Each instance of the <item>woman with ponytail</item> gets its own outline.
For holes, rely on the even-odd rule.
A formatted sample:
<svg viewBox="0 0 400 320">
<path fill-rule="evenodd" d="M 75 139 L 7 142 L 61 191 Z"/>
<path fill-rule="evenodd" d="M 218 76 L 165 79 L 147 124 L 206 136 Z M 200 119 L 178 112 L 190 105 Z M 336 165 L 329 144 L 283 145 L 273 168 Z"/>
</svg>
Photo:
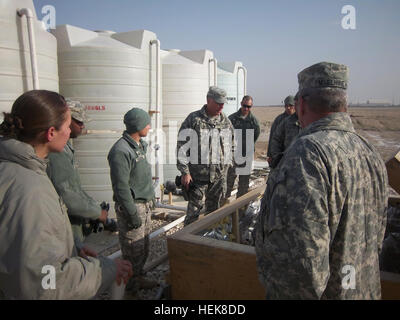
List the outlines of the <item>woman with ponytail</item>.
<svg viewBox="0 0 400 320">
<path fill-rule="evenodd" d="M 109 286 L 117 276 L 117 281 L 127 280 L 131 272 L 127 263 L 122 266 L 120 261 L 113 261 L 105 258 L 83 257 L 78 256 L 65 206 L 57 194 L 46 173 L 47 157 L 50 152 L 61 152 L 69 138 L 71 117 L 70 112 L 63 97 L 57 93 L 44 90 L 32 90 L 21 95 L 14 103 L 10 113 L 4 113 L 4 119 L 0 126 L 0 190 L 0 299 L 88 299 L 94 297 L 99 290 Z"/>
</svg>

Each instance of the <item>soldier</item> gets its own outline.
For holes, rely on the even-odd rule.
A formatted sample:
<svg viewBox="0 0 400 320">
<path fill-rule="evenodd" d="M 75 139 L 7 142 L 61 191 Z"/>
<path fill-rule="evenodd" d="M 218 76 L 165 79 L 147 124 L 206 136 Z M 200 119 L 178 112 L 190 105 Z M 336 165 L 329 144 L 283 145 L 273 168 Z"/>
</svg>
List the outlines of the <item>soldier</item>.
<svg viewBox="0 0 400 320">
<path fill-rule="evenodd" d="M 266 289 L 267 298 L 276 299 L 381 299 L 381 289 L 378 257 L 385 231 L 388 190 L 385 164 L 375 149 L 363 138 L 356 133 L 347 110 L 347 94 L 348 68 L 344 65 L 322 62 L 303 70 L 298 75 L 299 86 L 297 112 L 303 130 L 286 151 L 279 165 L 270 175 L 258 218 L 256 234 L 256 254 L 260 277 Z"/>
<path fill-rule="evenodd" d="M 296 111 L 290 115 L 282 120 L 276 127 L 273 136 L 270 135 L 270 143 L 268 147 L 268 151 L 270 155 L 270 160 L 269 164 L 271 168 L 275 168 L 277 166 L 283 155 L 283 153 L 289 146 L 299 133 L 301 129 Z M 289 104 L 289 110 L 291 110 L 291 106 Z M 294 100 L 296 102 L 297 94 Z"/>
<path fill-rule="evenodd" d="M 108 156 L 113 192 L 113 198 L 115 202 L 115 208 L 119 233 L 119 238 L 121 249 L 124 259 L 128 260 L 132 263 L 133 275 L 126 288 L 132 295 L 137 297 L 138 289 L 147 289 L 156 286 L 157 282 L 145 278 L 143 272 L 143 268 L 149 253 L 149 236 L 151 229 L 151 212 L 155 195 L 152 183 L 151 167 L 146 157 L 147 148 L 147 144 L 142 138 L 146 137 L 150 129 L 150 116 L 144 110 L 137 108 L 133 108 L 124 115 L 124 123 L 126 127 L 122 137 L 113 145 L 109 152 Z"/>
<path fill-rule="evenodd" d="M 116 224 L 114 220 L 107 219 L 108 214 L 106 210 L 101 208 L 99 204 L 85 192 L 82 188 L 78 171 L 74 155 L 74 150 L 69 140 L 64 148 L 63 152 L 49 154 L 49 163 L 47 169 L 47 173 L 57 192 L 67 206 L 69 216 L 75 240 L 78 246 L 84 241 L 85 236 L 89 235 L 92 230 L 86 226 L 90 226 L 89 221 L 93 221 L 98 220 L 107 226 L 107 230 L 116 231 Z M 87 120 L 85 111 L 83 105 L 77 101 L 66 100 L 71 112 L 70 139 L 74 139 L 81 135 L 84 125 Z"/>
<path fill-rule="evenodd" d="M 385 237 L 382 247 L 382 251 L 380 255 L 380 270 L 388 272 L 396 273 L 400 273 L 400 208 L 393 206 L 389 206 L 387 216 L 387 224 L 386 228 Z"/>
<path fill-rule="evenodd" d="M 285 106 L 284 105 L 285 110 L 283 113 L 276 117 L 271 126 L 268 145 L 267 158 L 268 162 L 270 166 L 272 162 L 272 156 L 270 147 L 271 145 L 272 139 L 275 133 L 277 126 L 285 119 L 289 116 L 295 113 L 295 104 L 294 97 L 290 95 L 285 98 L 284 102 Z"/>
<path fill-rule="evenodd" d="M 260 132 L 260 127 L 257 119 L 250 111 L 253 105 L 253 98 L 247 95 L 243 97 L 241 104 L 241 109 L 229 116 L 229 118 L 235 130 L 235 135 L 241 135 L 241 154 L 238 156 L 243 157 L 244 162 L 239 164 L 237 159 L 235 159 L 234 165 L 229 168 L 227 176 L 227 190 L 225 198 L 228 199 L 231 195 L 234 183 L 238 173 L 236 171 L 237 168 L 242 168 L 246 167 L 246 169 L 241 169 L 247 171 L 246 173 L 240 173 L 238 187 L 237 198 L 248 192 L 251 167 L 253 159 L 255 143 L 259 136 Z M 252 135 L 253 141 L 247 141 L 246 136 Z M 246 150 L 249 143 L 252 146 L 250 150 Z M 251 154 L 247 152 L 250 151 Z"/>
<path fill-rule="evenodd" d="M 4 120 L 0 125 L 0 166 L 0 299 L 90 299 L 103 292 L 116 280 L 119 285 L 122 279 L 125 283 L 133 273 L 130 262 L 119 259 L 112 260 L 105 257 L 98 257 L 90 251 L 80 250 L 74 245 L 73 236 L 65 205 L 46 174 L 47 157 L 50 152 L 62 152 L 70 134 L 70 111 L 63 97 L 57 93 L 45 90 L 31 90 L 21 95 L 14 103 L 10 113 L 4 113 Z"/>
<path fill-rule="evenodd" d="M 190 113 L 181 125 L 178 136 L 177 147 L 177 168 L 182 173 L 181 182 L 186 190 L 188 198 L 188 205 L 186 217 L 184 223 L 186 225 L 197 220 L 200 212 L 203 207 L 203 197 L 205 193 L 205 207 L 206 213 L 212 212 L 221 206 L 226 190 L 226 176 L 229 164 L 231 164 L 232 152 L 233 127 L 227 116 L 222 111 L 223 107 L 226 102 L 226 91 L 217 87 L 210 87 L 207 96 L 207 103 L 200 110 Z M 190 158 L 188 158 L 185 147 L 189 147 L 190 154 Z M 189 142 L 185 143 L 187 138 L 189 138 Z"/>
</svg>

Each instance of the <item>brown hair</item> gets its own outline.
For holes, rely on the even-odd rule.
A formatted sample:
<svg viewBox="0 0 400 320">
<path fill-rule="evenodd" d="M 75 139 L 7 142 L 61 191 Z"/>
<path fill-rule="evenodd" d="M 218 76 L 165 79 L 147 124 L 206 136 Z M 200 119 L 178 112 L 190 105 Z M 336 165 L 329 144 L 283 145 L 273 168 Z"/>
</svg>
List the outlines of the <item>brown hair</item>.
<svg viewBox="0 0 400 320">
<path fill-rule="evenodd" d="M 242 98 L 242 102 L 250 100 L 254 101 L 253 100 L 252 96 L 248 95 L 246 95 Z"/>
<path fill-rule="evenodd" d="M 65 99 L 58 93 L 46 90 L 32 90 L 26 92 L 16 99 L 9 114 L 4 112 L 4 121 L 0 125 L 0 134 L 6 137 L 15 138 L 24 142 L 29 142 L 40 138 L 39 135 L 43 135 L 50 127 L 54 127 L 57 131 L 65 121 L 65 114 L 68 109 Z"/>
</svg>

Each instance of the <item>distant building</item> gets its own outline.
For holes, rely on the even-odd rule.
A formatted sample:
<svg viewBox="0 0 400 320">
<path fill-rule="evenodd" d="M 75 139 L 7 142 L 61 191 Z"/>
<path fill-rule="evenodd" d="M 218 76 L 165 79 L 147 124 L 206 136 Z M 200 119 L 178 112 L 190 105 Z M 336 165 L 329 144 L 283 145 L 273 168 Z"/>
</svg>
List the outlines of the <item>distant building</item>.
<svg viewBox="0 0 400 320">
<path fill-rule="evenodd" d="M 388 107 L 393 105 L 393 103 L 387 100 L 379 99 L 369 99 L 364 102 L 349 103 L 349 106 L 369 107 Z"/>
</svg>

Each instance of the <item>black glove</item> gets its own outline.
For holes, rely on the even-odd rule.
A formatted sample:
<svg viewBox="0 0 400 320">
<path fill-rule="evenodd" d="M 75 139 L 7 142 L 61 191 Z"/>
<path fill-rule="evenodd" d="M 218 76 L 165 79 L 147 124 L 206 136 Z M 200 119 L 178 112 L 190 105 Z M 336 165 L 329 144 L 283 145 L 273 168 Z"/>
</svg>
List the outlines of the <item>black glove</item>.
<svg viewBox="0 0 400 320">
<path fill-rule="evenodd" d="M 137 229 L 142 226 L 142 222 L 140 218 L 136 212 L 135 214 L 131 215 L 129 215 L 127 221 L 128 219 L 128 226 L 129 230 L 136 229 Z"/>
</svg>

